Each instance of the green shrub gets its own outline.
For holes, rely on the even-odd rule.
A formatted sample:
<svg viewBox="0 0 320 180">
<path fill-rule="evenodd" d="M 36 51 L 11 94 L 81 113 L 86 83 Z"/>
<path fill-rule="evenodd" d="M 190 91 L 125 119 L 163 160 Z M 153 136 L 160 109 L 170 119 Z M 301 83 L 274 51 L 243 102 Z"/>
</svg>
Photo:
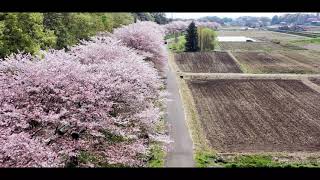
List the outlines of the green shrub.
<svg viewBox="0 0 320 180">
<path fill-rule="evenodd" d="M 213 166 L 216 158 L 217 158 L 216 156 L 213 152 L 203 151 L 199 151 L 195 153 L 195 157 L 196 167 L 208 167 Z"/>
<path fill-rule="evenodd" d="M 177 39 L 179 40 L 176 42 L 173 41 L 173 42 L 169 44 L 169 49 L 170 49 L 175 52 L 181 52 L 185 51 L 185 45 L 186 41 L 185 36 L 179 36 Z"/>
<path fill-rule="evenodd" d="M 165 153 L 160 144 L 156 144 L 156 143 L 150 146 L 150 151 L 148 165 L 150 167 L 164 167 L 165 159 Z"/>
</svg>

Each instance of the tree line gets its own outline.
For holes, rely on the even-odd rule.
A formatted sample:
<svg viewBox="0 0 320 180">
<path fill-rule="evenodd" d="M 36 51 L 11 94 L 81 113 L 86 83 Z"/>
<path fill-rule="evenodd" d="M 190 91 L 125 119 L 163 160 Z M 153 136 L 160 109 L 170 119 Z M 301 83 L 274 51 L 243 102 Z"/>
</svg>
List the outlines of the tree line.
<svg viewBox="0 0 320 180">
<path fill-rule="evenodd" d="M 301 25 L 308 23 L 310 23 L 309 21 L 310 19 L 308 18 L 312 18 L 316 19 L 318 18 L 316 14 L 306 14 L 299 13 L 295 14 L 287 14 L 280 16 L 275 15 L 271 20 L 271 23 L 272 25 L 282 23 L 280 22 L 290 23 L 294 24 Z"/>
<path fill-rule="evenodd" d="M 159 24 L 166 23 L 166 19 L 164 13 L 54 13 L 51 12 L 47 13 L 0 13 L 0 57 L 2 58 L 12 53 L 24 52 L 34 54 L 38 52 L 42 49 L 51 49 L 49 48 L 60 49 L 67 48 L 80 42 L 80 40 L 88 40 L 88 38 L 95 35 L 99 32 L 111 32 L 116 28 L 121 26 L 130 24 L 138 20 L 141 21 L 149 20 L 157 22 Z M 145 18 L 145 17 L 150 15 L 151 19 Z"/>
</svg>

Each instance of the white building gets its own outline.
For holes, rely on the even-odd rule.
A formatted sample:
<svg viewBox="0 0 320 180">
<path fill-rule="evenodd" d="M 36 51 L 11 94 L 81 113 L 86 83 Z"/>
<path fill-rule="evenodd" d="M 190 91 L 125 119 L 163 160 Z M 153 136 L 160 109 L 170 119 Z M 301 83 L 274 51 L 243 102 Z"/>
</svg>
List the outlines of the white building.
<svg viewBox="0 0 320 180">
<path fill-rule="evenodd" d="M 254 39 L 243 36 L 218 36 L 217 39 L 218 42 L 256 42 L 256 40 L 254 40 Z"/>
</svg>

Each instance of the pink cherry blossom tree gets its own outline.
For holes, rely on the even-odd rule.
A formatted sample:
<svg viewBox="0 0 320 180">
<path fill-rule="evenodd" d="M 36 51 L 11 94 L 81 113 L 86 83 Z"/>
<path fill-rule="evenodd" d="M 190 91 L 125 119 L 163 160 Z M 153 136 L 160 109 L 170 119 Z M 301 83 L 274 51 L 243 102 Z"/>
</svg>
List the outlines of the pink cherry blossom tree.
<svg viewBox="0 0 320 180">
<path fill-rule="evenodd" d="M 216 30 L 222 26 L 218 23 L 214 22 L 204 22 L 196 21 L 195 23 L 197 27 L 201 26 L 202 27 L 210 28 L 211 29 Z"/>
<path fill-rule="evenodd" d="M 174 34 L 176 33 L 185 31 L 188 27 L 191 22 L 192 21 L 173 21 L 167 24 L 163 25 L 166 34 Z"/>
<path fill-rule="evenodd" d="M 153 22 L 143 21 L 119 28 L 114 30 L 114 37 L 119 39 L 128 46 L 148 54 L 148 56 L 146 60 L 150 60 L 158 70 L 163 71 L 166 65 L 167 59 L 167 52 L 164 43 L 164 39 L 165 31 L 163 27 Z"/>
<path fill-rule="evenodd" d="M 156 42 L 147 48 L 131 49 L 115 38 L 100 36 L 70 48 L 69 52 L 51 50 L 38 57 L 21 54 L 12 55 L 0 63 L 0 120 L 0 130 L 4 133 L 0 135 L 1 148 L 0 163 L 2 167 L 39 167 L 64 166 L 71 163 L 82 166 L 99 166 L 103 164 L 124 164 L 128 166 L 145 166 L 145 160 L 139 157 L 146 155 L 148 144 L 150 137 L 158 137 L 153 127 L 160 119 L 161 112 L 154 102 L 162 98 L 160 89 L 162 85 L 157 71 L 150 62 L 145 61 L 147 54 L 160 47 L 155 47 Z M 99 164 L 89 164 L 81 161 L 81 152 L 86 152 L 95 157 L 100 157 Z M 143 55 L 141 51 L 147 51 Z M 159 29 L 157 33 L 163 32 Z"/>
</svg>

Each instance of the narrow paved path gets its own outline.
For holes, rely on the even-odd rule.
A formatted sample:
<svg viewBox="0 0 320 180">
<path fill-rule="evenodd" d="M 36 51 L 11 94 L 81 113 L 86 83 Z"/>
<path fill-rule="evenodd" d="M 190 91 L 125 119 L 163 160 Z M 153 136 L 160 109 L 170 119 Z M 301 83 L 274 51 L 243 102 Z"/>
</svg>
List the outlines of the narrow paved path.
<svg viewBox="0 0 320 180">
<path fill-rule="evenodd" d="M 166 167 L 194 167 L 193 152 L 193 144 L 186 124 L 184 112 L 182 103 L 180 97 L 178 86 L 174 72 L 168 68 L 167 77 L 167 89 L 169 93 L 169 100 L 167 104 L 167 118 L 169 126 L 169 133 L 171 137 L 174 142 L 171 145 L 167 154 L 166 163 Z"/>
</svg>

